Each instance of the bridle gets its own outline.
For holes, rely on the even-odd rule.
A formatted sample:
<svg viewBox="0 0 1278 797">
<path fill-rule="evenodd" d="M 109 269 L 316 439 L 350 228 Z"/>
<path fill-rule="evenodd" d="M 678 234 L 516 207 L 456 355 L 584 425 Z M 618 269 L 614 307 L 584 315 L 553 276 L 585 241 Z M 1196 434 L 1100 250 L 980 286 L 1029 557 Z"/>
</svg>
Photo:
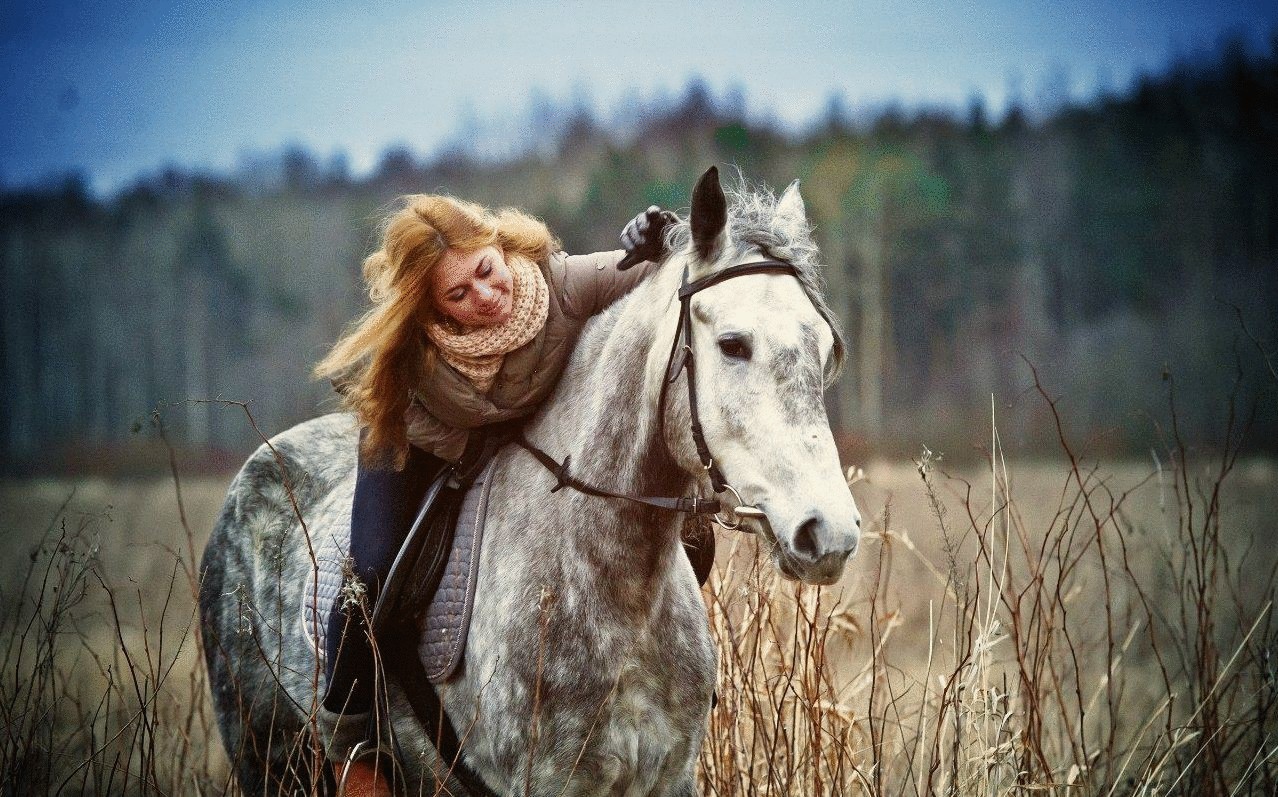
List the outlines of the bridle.
<svg viewBox="0 0 1278 797">
<path fill-rule="evenodd" d="M 766 259 L 727 267 L 691 282 L 686 266 L 678 293 L 680 314 L 662 382 L 658 408 L 658 422 L 664 440 L 666 395 L 668 386 L 677 379 L 681 371 L 686 371 L 692 437 L 702 466 L 716 495 L 730 493 L 737 505 L 726 510 L 718 498 L 707 499 L 696 496 L 672 497 L 638 496 L 611 491 L 582 481 L 568 473 L 571 456 L 565 457 L 562 463 L 529 442 L 521 431 L 516 441 L 556 476 L 557 482 L 551 493 L 567 486 L 588 495 L 619 498 L 659 508 L 696 514 L 712 514 L 716 523 L 726 529 L 733 530 L 740 528 L 742 517 L 765 518 L 764 512 L 756 506 L 744 504 L 738 491 L 727 482 L 714 460 L 704 436 L 698 410 L 692 341 L 690 299 L 699 292 L 728 279 L 749 274 L 766 273 L 782 273 L 798 276 L 798 270 L 791 264 L 778 260 Z"/>
</svg>

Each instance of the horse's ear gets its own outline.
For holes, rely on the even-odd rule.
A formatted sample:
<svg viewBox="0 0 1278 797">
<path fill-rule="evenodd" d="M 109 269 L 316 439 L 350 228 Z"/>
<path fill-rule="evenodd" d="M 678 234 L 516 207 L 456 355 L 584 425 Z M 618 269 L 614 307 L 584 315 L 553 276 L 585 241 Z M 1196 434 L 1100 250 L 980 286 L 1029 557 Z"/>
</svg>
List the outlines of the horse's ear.
<svg viewBox="0 0 1278 797">
<path fill-rule="evenodd" d="M 799 180 L 795 179 L 785 190 L 777 203 L 776 210 L 777 215 L 800 223 L 807 224 L 805 205 L 799 190 Z"/>
<path fill-rule="evenodd" d="M 719 181 L 717 166 L 712 166 L 700 177 L 693 190 L 691 206 L 691 231 L 694 248 L 702 261 L 710 261 L 723 245 L 722 237 L 727 223 L 727 201 Z"/>
</svg>

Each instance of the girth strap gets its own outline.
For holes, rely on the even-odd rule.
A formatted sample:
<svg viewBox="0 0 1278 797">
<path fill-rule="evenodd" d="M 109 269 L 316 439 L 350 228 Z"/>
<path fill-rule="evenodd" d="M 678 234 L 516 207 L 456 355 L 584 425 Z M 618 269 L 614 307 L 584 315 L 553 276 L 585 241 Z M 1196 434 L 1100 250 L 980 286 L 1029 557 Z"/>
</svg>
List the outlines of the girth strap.
<svg viewBox="0 0 1278 797">
<path fill-rule="evenodd" d="M 498 797 L 462 759 L 461 742 L 456 731 L 423 667 L 411 635 L 405 635 L 398 639 L 390 639 L 383 649 L 384 660 L 397 675 L 406 698 L 439 755 L 447 773 L 436 773 L 443 781 L 443 793 L 447 793 L 447 776 L 453 777 L 463 785 L 471 797 Z"/>
<path fill-rule="evenodd" d="M 571 487 L 579 492 L 598 497 L 618 498 L 658 508 L 696 514 L 714 514 L 721 511 L 720 502 L 715 499 L 704 499 L 696 496 L 686 497 L 669 497 L 635 496 L 612 491 L 583 482 L 568 473 L 571 457 L 566 457 L 562 463 L 556 460 L 549 454 L 533 445 L 521 434 L 515 440 L 519 445 L 528 451 L 548 470 L 555 474 L 558 484 L 550 491 L 554 492 L 565 486 Z"/>
</svg>

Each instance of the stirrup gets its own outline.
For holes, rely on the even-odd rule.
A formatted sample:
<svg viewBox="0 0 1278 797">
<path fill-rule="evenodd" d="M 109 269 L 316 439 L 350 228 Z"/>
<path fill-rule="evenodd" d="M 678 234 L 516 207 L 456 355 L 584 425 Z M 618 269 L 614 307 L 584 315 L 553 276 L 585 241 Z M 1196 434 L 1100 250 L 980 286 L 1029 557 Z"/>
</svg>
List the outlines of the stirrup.
<svg viewBox="0 0 1278 797">
<path fill-rule="evenodd" d="M 381 778 L 385 780 L 388 791 L 394 792 L 394 784 L 403 782 L 394 754 L 388 749 L 373 741 L 366 740 L 360 742 L 352 747 L 340 765 L 340 769 L 337 773 L 336 795 L 342 797 L 346 794 L 347 780 L 352 767 L 356 762 L 366 759 L 371 759 Z"/>
</svg>

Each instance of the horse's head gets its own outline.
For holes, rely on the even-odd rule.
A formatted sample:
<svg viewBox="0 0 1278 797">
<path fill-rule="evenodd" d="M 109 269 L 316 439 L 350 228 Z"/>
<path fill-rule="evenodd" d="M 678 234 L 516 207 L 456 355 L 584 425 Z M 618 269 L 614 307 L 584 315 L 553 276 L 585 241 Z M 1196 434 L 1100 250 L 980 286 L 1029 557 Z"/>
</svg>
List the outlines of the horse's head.
<svg viewBox="0 0 1278 797">
<path fill-rule="evenodd" d="M 842 340 L 820 293 L 816 250 L 796 181 L 777 200 L 768 192 L 735 191 L 730 204 L 713 167 L 702 176 L 693 192 L 690 222 L 671 233 L 679 266 L 686 267 L 691 282 L 735 265 L 771 259 L 794 265 L 796 273 L 747 273 L 723 280 L 690 296 L 690 312 L 697 411 L 708 450 L 727 484 L 738 492 L 743 503 L 761 509 L 763 517 L 742 517 L 743 522 L 773 541 L 773 561 L 784 576 L 826 585 L 837 581 L 859 541 L 860 516 L 841 469 L 823 400 L 823 390 L 842 362 Z M 688 392 L 682 378 L 667 386 L 665 434 L 683 469 L 704 472 L 691 436 Z M 735 504 L 730 490 L 719 497 Z"/>
</svg>

